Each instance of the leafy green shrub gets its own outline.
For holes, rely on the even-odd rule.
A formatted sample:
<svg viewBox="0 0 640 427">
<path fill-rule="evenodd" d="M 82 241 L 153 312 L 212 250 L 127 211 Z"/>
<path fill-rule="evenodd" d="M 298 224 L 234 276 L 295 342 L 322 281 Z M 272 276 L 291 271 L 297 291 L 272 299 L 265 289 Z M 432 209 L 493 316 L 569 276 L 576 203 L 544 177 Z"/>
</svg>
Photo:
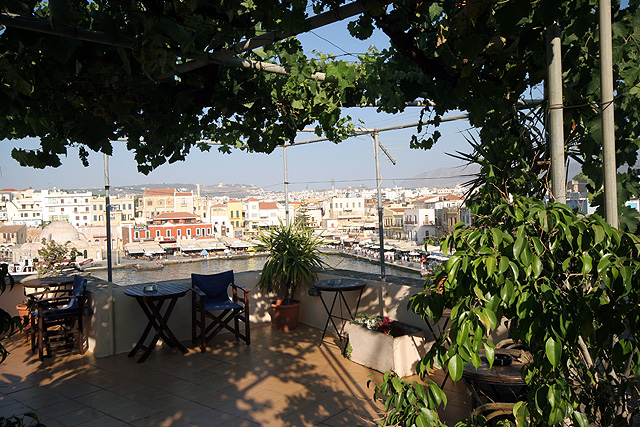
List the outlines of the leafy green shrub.
<svg viewBox="0 0 640 427">
<path fill-rule="evenodd" d="M 488 217 L 480 218 L 476 228 L 468 228 L 459 223 L 442 245 L 452 256 L 435 274 L 422 293 L 411 298 L 410 306 L 427 321 L 438 322 L 446 309 L 450 309 L 450 327 L 434 345 L 420 363 L 417 370 L 423 374 L 435 365 L 446 367 L 453 380 L 460 380 L 466 364 L 481 365 L 480 350 L 485 349 L 488 362 L 493 363 L 495 345 L 489 336 L 503 319 L 511 323 L 511 336 L 530 350 L 534 361 L 523 369 L 522 374 L 529 390 L 526 400 L 517 403 L 514 412 L 520 425 L 552 425 L 563 423 L 578 425 L 630 425 L 638 409 L 638 381 L 640 377 L 640 308 L 640 237 L 611 228 L 599 215 L 585 217 L 560 204 L 546 205 L 538 200 L 517 198 L 511 203 L 503 202 Z M 397 397 L 403 388 L 393 388 L 393 394 Z"/>
</svg>

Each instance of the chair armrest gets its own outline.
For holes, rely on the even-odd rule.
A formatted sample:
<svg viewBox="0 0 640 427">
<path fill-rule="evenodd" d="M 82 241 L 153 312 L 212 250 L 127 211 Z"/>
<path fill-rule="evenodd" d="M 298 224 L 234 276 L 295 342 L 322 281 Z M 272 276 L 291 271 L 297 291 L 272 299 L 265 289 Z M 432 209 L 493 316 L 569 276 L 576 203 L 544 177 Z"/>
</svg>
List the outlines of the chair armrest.
<svg viewBox="0 0 640 427">
<path fill-rule="evenodd" d="M 234 283 L 233 283 L 230 285 L 234 288 L 241 290 L 245 293 L 250 293 L 251 291 L 251 290 L 244 287 L 240 285 L 238 285 Z"/>
<path fill-rule="evenodd" d="M 250 290 L 240 285 L 238 285 L 234 283 L 233 282 L 230 286 L 232 287 L 232 294 L 233 292 L 232 300 L 237 303 L 242 302 L 244 305 L 246 311 L 248 309 L 249 301 L 249 296 Z M 238 290 L 242 290 L 243 294 L 241 298 L 238 294 Z"/>
<path fill-rule="evenodd" d="M 197 295 L 203 297 L 207 295 L 199 288 L 194 286 L 195 287 L 191 287 L 191 291 L 195 293 Z"/>
</svg>

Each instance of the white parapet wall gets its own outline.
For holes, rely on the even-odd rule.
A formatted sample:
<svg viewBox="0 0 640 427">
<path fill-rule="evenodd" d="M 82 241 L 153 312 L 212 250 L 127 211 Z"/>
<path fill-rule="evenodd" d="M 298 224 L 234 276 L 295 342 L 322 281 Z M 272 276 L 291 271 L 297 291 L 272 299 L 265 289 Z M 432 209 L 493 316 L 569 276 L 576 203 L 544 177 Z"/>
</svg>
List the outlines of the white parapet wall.
<svg viewBox="0 0 640 427">
<path fill-rule="evenodd" d="M 85 318 L 85 328 L 89 349 L 97 358 L 130 351 L 134 347 L 147 324 L 147 320 L 136 299 L 125 295 L 124 290 L 128 287 L 115 284 L 110 285 L 105 281 L 88 275 L 89 306 L 92 314 Z M 384 282 L 376 279 L 375 275 L 346 271 L 327 271 L 319 274 L 318 280 L 349 276 L 364 279 L 366 284 L 358 312 L 381 315 L 410 324 L 428 332 L 428 327 L 421 318 L 407 309 L 408 299 L 423 289 L 418 280 L 390 277 Z M 250 319 L 253 326 L 269 323 L 272 296 L 265 296 L 256 289 L 261 272 L 244 272 L 235 274 L 236 283 L 250 289 Z M 327 314 L 320 299 L 324 298 L 326 304 L 330 307 L 334 294 L 328 291 L 319 296 L 310 296 L 307 288 L 299 288 L 296 297 L 302 302 L 299 322 L 321 329 L 325 328 Z M 190 292 L 184 297 L 179 299 L 169 320 L 169 326 L 178 339 L 188 343 L 191 339 L 192 298 Z M 0 306 L 11 314 L 17 314 L 15 305 L 25 299 L 22 287 L 18 284 L 14 290 L 2 296 Z M 358 295 L 357 291 L 344 292 L 350 308 L 355 309 Z M 342 309 L 342 317 L 347 317 L 347 311 L 343 304 L 337 302 L 332 313 L 339 316 Z M 167 281 L 171 283 L 182 283 L 191 287 L 191 279 Z M 334 332 L 333 327 L 329 324 L 328 333 Z M 344 325 L 340 322 L 335 321 L 340 329 Z"/>
</svg>

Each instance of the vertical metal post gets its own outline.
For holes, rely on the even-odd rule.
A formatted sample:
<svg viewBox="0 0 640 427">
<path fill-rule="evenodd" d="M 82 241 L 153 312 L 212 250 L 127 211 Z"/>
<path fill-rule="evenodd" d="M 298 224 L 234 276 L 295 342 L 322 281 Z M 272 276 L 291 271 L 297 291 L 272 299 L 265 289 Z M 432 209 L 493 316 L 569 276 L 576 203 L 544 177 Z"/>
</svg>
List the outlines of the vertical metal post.
<svg viewBox="0 0 640 427">
<path fill-rule="evenodd" d="M 610 0 L 599 0 L 599 17 L 601 69 L 600 68 L 601 86 L 602 131 L 605 208 L 605 216 L 608 223 L 614 228 L 618 228 L 617 174 L 614 120 L 614 105 L 612 51 L 611 6 Z"/>
<path fill-rule="evenodd" d="M 284 175 L 284 181 L 285 203 L 285 222 L 288 227 L 290 224 L 289 197 L 288 186 L 288 176 L 287 155 L 287 151 L 286 146 L 282 145 L 283 151 Z"/>
<path fill-rule="evenodd" d="M 112 255 L 111 240 L 110 217 L 110 196 L 109 192 L 110 188 L 109 179 L 109 168 L 108 155 L 104 153 L 104 165 L 105 187 L 105 203 L 106 245 L 107 255 L 108 277 L 108 282 L 112 282 Z"/>
<path fill-rule="evenodd" d="M 114 316 L 115 312 L 114 307 L 114 302 L 112 286 L 112 270 L 111 247 L 110 213 L 110 198 L 109 191 L 110 187 L 109 178 L 109 168 L 108 155 L 103 153 L 104 163 L 105 189 L 105 205 L 106 213 L 105 218 L 107 242 L 106 240 L 107 254 L 108 278 L 108 291 L 107 298 L 108 302 L 109 328 L 108 334 L 110 335 L 109 339 L 110 355 L 115 355 L 115 321 Z"/>
<path fill-rule="evenodd" d="M 566 204 L 565 152 L 564 147 L 562 71 L 560 30 L 556 22 L 547 31 L 547 76 L 549 103 L 549 127 L 551 167 L 551 188 L 552 196 L 555 202 Z"/>
<path fill-rule="evenodd" d="M 372 135 L 375 161 L 376 165 L 376 176 L 377 198 L 378 217 L 379 225 L 379 243 L 380 247 L 379 251 L 380 271 L 381 278 L 384 282 L 385 276 L 384 241 L 383 214 L 381 188 L 381 175 L 380 170 L 379 149 L 380 145 L 379 143 L 378 132 L 374 131 Z"/>
</svg>

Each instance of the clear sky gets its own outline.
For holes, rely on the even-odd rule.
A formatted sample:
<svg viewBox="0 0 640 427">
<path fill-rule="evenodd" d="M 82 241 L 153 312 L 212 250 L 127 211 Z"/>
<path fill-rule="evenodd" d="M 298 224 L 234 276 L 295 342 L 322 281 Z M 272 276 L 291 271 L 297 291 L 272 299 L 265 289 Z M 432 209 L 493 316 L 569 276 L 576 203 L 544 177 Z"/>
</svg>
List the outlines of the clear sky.
<svg viewBox="0 0 640 427">
<path fill-rule="evenodd" d="M 145 183 L 240 184 L 255 185 L 273 191 L 283 191 L 283 161 L 282 148 L 269 155 L 243 152 L 235 149 L 231 154 L 219 153 L 214 146 L 210 152 L 201 152 L 196 147 L 183 162 L 162 165 L 147 176 L 137 172 L 133 154 L 127 151 L 124 143 L 114 142 L 114 154 L 110 159 L 110 183 L 112 187 Z M 290 191 L 330 188 L 332 179 L 337 187 L 360 186 L 375 187 L 375 164 L 371 136 L 366 135 L 351 138 L 339 144 L 322 142 L 287 148 L 288 179 Z M 0 142 L 0 188 L 33 188 L 37 189 L 58 188 L 104 187 L 103 154 L 91 153 L 88 167 L 83 167 L 75 149 L 71 148 L 61 167 L 44 169 L 22 168 L 10 156 L 12 147 L 35 148 L 39 146 L 38 140 L 5 140 Z M 409 141 L 414 130 L 409 129 L 380 133 L 380 141 L 397 161 L 395 166 L 381 153 L 381 172 L 384 186 L 388 187 L 429 170 L 460 165 L 460 161 L 445 154 L 471 149 L 461 133 L 469 128 L 466 120 L 441 125 L 442 138 L 430 151 L 409 149 Z M 346 29 L 346 22 L 339 22 L 299 37 L 306 49 L 339 55 L 347 53 L 364 53 L 371 44 L 381 49 L 389 46 L 385 35 L 377 34 L 367 41 L 360 41 L 351 37 Z M 357 108 L 345 110 L 355 121 L 362 120 L 365 128 L 377 128 L 415 122 L 419 120 L 420 107 L 410 107 L 404 112 L 396 115 L 378 114 L 374 108 Z M 297 141 L 313 138 L 314 134 L 300 134 Z"/>
</svg>

